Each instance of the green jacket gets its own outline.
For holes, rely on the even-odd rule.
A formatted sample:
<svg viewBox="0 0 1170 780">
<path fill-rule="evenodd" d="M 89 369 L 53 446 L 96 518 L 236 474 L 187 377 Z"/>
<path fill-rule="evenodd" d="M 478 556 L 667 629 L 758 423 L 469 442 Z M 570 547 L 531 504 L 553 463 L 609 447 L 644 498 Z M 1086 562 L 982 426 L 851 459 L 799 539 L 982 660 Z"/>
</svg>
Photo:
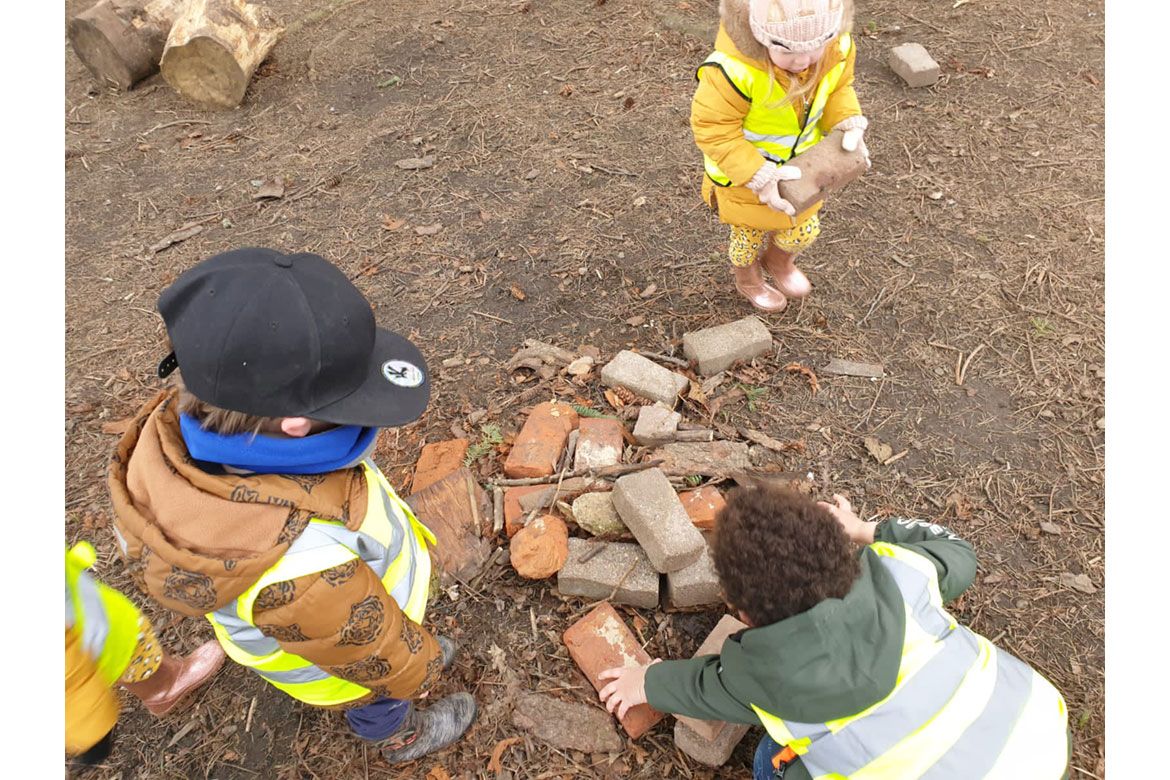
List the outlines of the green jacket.
<svg viewBox="0 0 1170 780">
<path fill-rule="evenodd" d="M 891 575 L 877 560 L 877 554 L 867 548 L 860 552 L 861 574 L 845 599 L 829 599 L 805 612 L 770 625 L 744 630 L 726 640 L 721 654 L 659 663 L 648 668 L 645 685 L 648 702 L 658 710 L 703 719 L 757 725 L 761 724 L 750 703 L 787 720 L 822 722 L 854 714 L 885 698 L 894 688 L 900 663 L 906 619 L 903 599 Z M 875 532 L 875 540 L 904 546 L 930 559 L 936 567 L 943 601 L 953 600 L 973 583 L 977 560 L 972 546 L 943 527 L 921 521 L 897 519 L 880 522 Z M 808 778 L 808 772 L 797 763 L 785 777 L 791 780 Z"/>
</svg>

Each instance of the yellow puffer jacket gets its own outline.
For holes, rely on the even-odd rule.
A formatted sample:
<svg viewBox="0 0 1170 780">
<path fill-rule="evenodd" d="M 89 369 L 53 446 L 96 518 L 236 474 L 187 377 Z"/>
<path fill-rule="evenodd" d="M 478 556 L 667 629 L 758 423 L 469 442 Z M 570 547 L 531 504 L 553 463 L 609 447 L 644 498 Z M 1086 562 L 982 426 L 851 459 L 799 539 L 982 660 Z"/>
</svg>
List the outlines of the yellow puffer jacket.
<svg viewBox="0 0 1170 780">
<path fill-rule="evenodd" d="M 743 137 L 743 121 L 751 105 L 727 79 L 719 68 L 707 67 L 699 70 L 699 83 L 692 102 L 691 125 L 696 143 L 703 152 L 714 160 L 733 182 L 731 187 L 718 187 L 704 174 L 702 193 L 704 201 L 717 210 L 722 223 L 771 231 L 793 227 L 817 212 L 823 203 L 818 202 L 794 219 L 759 202 L 757 196 L 744 186 L 765 163 L 759 151 Z M 761 70 L 771 67 L 775 75 L 777 91 L 788 89 L 790 74 L 771 65 L 765 48 L 752 37 L 747 20 L 746 1 L 725 0 L 721 8 L 725 12 L 715 43 L 715 49 Z M 838 123 L 862 112 L 853 88 L 855 48 L 851 46 L 839 85 L 829 97 L 819 124 L 825 134 Z M 835 39 L 826 46 L 829 68 L 840 62 L 842 57 Z M 802 121 L 804 108 L 798 103 L 795 110 Z M 737 7 L 743 5 L 742 14 L 735 13 Z M 814 68 L 799 75 L 807 77 Z"/>
</svg>

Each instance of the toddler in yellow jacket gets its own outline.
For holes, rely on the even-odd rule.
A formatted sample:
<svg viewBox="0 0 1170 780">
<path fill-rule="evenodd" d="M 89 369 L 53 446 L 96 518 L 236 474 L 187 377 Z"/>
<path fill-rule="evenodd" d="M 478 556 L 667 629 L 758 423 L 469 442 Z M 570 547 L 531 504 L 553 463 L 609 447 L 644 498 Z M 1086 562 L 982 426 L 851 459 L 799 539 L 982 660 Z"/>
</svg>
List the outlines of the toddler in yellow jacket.
<svg viewBox="0 0 1170 780">
<path fill-rule="evenodd" d="M 817 143 L 834 129 L 845 130 L 841 145 L 847 150 L 865 149 L 863 135 L 867 125 L 852 85 L 856 50 L 849 32 L 852 22 L 852 0 L 720 0 L 721 23 L 713 53 L 697 70 L 698 86 L 692 102 L 691 124 L 696 143 L 704 154 L 703 198 L 730 227 L 729 253 L 737 290 L 760 311 L 779 312 L 787 305 L 786 296 L 803 297 L 812 290 L 808 278 L 795 266 L 795 257 L 820 235 L 819 202 L 799 214 L 779 193 L 778 182 L 800 178 L 800 170 L 784 164 Z M 771 275 L 774 285 L 765 280 L 764 270 Z"/>
</svg>

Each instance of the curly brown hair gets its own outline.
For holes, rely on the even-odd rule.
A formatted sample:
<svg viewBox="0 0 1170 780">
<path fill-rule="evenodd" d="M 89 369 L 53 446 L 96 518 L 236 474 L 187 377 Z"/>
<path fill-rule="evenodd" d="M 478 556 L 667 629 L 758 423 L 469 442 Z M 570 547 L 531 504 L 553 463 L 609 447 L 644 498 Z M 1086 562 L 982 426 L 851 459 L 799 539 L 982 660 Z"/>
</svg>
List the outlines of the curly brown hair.
<svg viewBox="0 0 1170 780">
<path fill-rule="evenodd" d="M 726 506 L 718 515 L 713 546 L 714 562 L 726 597 L 734 608 L 741 611 L 757 626 L 768 625 L 808 610 L 826 599 L 845 597 L 860 574 L 859 558 L 844 529 L 828 511 L 809 498 L 789 490 L 765 484 L 736 488 L 728 494 Z"/>
</svg>

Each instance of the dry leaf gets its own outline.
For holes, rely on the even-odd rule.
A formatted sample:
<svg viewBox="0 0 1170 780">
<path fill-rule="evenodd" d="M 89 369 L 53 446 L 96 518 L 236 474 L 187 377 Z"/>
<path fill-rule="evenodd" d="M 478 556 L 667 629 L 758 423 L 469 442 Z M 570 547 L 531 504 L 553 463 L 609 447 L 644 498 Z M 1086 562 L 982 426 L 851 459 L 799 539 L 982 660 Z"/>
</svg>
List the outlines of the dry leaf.
<svg viewBox="0 0 1170 780">
<path fill-rule="evenodd" d="M 523 301 L 527 299 L 527 295 L 523 289 L 516 285 L 512 285 L 510 289 L 512 296 L 518 300 Z"/>
<path fill-rule="evenodd" d="M 893 450 L 891 446 L 881 441 L 876 437 L 871 436 L 863 437 L 863 444 L 870 455 L 879 463 L 883 463 L 893 455 Z"/>
<path fill-rule="evenodd" d="M 396 231 L 407 225 L 406 220 L 393 218 L 390 215 L 384 214 L 382 218 L 382 229 L 390 231 Z"/>
<path fill-rule="evenodd" d="M 428 155 L 420 158 L 408 158 L 396 161 L 395 164 L 399 168 L 407 170 L 420 170 L 432 167 L 436 158 L 432 155 Z"/>
<path fill-rule="evenodd" d="M 604 396 L 609 404 L 616 410 L 619 410 L 623 408 L 625 404 L 612 389 L 606 389 L 604 392 Z"/>
<path fill-rule="evenodd" d="M 1040 530 L 1044 533 L 1052 535 L 1059 535 L 1063 533 L 1062 529 L 1056 524 L 1046 521 L 1040 521 Z"/>
<path fill-rule="evenodd" d="M 647 299 L 653 296 L 657 291 L 657 287 L 656 283 L 650 283 L 638 296 L 643 299 Z"/>
<path fill-rule="evenodd" d="M 441 223 L 435 223 L 431 225 L 417 226 L 413 229 L 419 236 L 432 236 L 438 234 L 442 229 Z"/>
<path fill-rule="evenodd" d="M 512 745 L 521 741 L 520 737 L 509 737 L 499 741 L 494 748 L 487 766 L 487 769 L 498 774 L 503 771 L 501 760 L 503 753 Z"/>
<path fill-rule="evenodd" d="M 560 96 L 567 97 L 571 95 L 574 91 L 574 87 L 569 83 L 565 83 L 559 92 Z"/>
<path fill-rule="evenodd" d="M 983 584 L 995 584 L 1004 581 L 1006 578 L 1000 573 L 996 572 L 990 574 L 983 579 Z"/>
<path fill-rule="evenodd" d="M 538 170 L 534 168 L 530 170 L 522 177 L 526 180 L 531 180 L 535 179 L 538 175 Z"/>
<path fill-rule="evenodd" d="M 624 110 L 629 110 L 633 108 L 636 102 L 633 97 L 626 97 L 623 103 Z"/>
<path fill-rule="evenodd" d="M 788 372 L 801 374 L 807 378 L 813 395 L 819 393 L 819 381 L 814 371 L 810 368 L 796 362 L 792 362 L 783 367 Z"/>
<path fill-rule="evenodd" d="M 803 441 L 791 442 L 782 442 L 761 432 L 745 428 L 740 428 L 739 431 L 745 438 L 770 450 L 780 453 L 788 451 L 803 451 L 805 445 Z"/>
<path fill-rule="evenodd" d="M 1067 588 L 1071 588 L 1090 595 L 1095 594 L 1097 589 L 1092 583 L 1091 579 L 1085 574 L 1075 574 L 1067 572 L 1060 574 L 1059 581 L 1062 586 Z"/>
<path fill-rule="evenodd" d="M 130 417 L 119 420 L 106 422 L 102 424 L 101 429 L 102 433 L 120 435 L 126 432 L 134 422 L 134 418 Z"/>
<path fill-rule="evenodd" d="M 450 775 L 444 767 L 440 766 L 435 766 L 430 770 L 426 776 L 427 780 L 451 780 Z"/>
<path fill-rule="evenodd" d="M 961 520 L 965 520 L 970 517 L 973 506 L 973 502 L 967 496 L 960 492 L 956 491 L 948 495 L 945 501 L 945 507 L 953 509 L 957 519 Z"/>
<path fill-rule="evenodd" d="M 639 315 L 629 318 L 626 322 L 626 324 L 632 327 L 637 327 L 643 324 L 646 320 L 645 316 Z"/>
</svg>

